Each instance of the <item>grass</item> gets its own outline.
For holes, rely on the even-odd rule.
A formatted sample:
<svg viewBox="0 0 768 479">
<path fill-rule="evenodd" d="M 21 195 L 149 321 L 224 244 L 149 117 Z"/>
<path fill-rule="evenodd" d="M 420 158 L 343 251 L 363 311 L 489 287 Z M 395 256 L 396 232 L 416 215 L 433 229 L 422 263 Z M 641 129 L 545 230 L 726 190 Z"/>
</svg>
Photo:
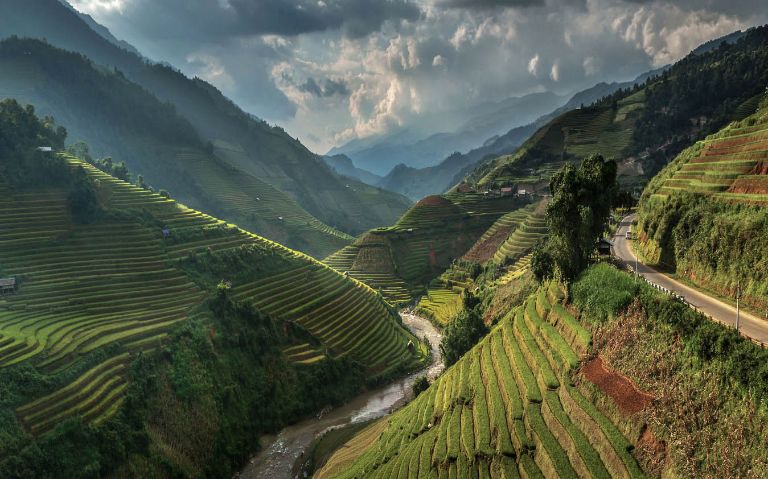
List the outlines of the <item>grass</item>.
<svg viewBox="0 0 768 479">
<path fill-rule="evenodd" d="M 361 436 L 367 447 L 352 460 L 346 450 L 358 447 L 355 438 L 337 453 L 345 467 L 334 467 L 338 457 L 332 456 L 328 464 L 336 472 L 325 477 L 353 478 L 372 477 L 410 477 L 418 463 L 418 477 L 593 477 L 604 478 L 616 476 L 644 477 L 627 447 L 629 443 L 594 405 L 583 405 L 580 398 L 563 404 L 560 398 L 571 398 L 573 388 L 568 381 L 558 381 L 556 375 L 566 375 L 575 364 L 570 361 L 574 356 L 582 360 L 551 323 L 564 297 L 546 284 L 527 301 L 527 307 L 508 314 L 487 336 L 408 405 L 388 418 L 378 440 L 373 442 Z M 548 306 L 545 320 L 538 315 L 537 299 L 540 307 Z M 558 364 L 549 360 L 553 355 L 562 358 Z M 429 460 L 423 457 L 425 448 L 429 448 Z M 414 455 L 416 450 L 422 451 L 418 462 Z M 526 321 L 525 313 L 536 316 Z"/>
</svg>

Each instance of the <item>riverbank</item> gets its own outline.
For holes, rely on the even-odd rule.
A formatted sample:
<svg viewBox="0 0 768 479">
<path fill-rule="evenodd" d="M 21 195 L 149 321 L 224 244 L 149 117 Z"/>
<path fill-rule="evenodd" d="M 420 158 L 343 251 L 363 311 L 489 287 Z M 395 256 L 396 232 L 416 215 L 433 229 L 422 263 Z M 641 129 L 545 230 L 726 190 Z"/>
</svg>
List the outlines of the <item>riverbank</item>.
<svg viewBox="0 0 768 479">
<path fill-rule="evenodd" d="M 426 375 L 431 379 L 437 377 L 444 367 L 439 350 L 442 335 L 428 319 L 417 315 L 410 311 L 401 311 L 402 323 L 415 335 L 421 339 L 425 338 L 429 341 L 433 359 L 433 363 L 427 368 L 410 374 L 387 385 L 361 394 L 348 403 L 314 417 L 284 428 L 275 436 L 266 440 L 263 449 L 254 456 L 238 476 L 243 479 L 255 479 L 268 477 L 272 479 L 292 479 L 294 466 L 299 461 L 315 440 L 327 431 L 373 420 L 391 413 L 408 402 L 412 395 L 411 384 L 416 377 Z"/>
</svg>

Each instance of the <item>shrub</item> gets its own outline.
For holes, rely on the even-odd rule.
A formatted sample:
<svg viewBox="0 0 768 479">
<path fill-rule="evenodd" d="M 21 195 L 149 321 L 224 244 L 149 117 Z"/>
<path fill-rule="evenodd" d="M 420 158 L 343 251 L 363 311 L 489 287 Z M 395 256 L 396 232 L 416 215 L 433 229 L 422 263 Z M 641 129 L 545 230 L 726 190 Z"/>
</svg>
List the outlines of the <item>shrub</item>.
<svg viewBox="0 0 768 479">
<path fill-rule="evenodd" d="M 430 385 L 429 379 L 425 376 L 418 376 L 414 381 L 412 385 L 412 390 L 415 398 L 422 392 L 428 389 Z"/>
</svg>

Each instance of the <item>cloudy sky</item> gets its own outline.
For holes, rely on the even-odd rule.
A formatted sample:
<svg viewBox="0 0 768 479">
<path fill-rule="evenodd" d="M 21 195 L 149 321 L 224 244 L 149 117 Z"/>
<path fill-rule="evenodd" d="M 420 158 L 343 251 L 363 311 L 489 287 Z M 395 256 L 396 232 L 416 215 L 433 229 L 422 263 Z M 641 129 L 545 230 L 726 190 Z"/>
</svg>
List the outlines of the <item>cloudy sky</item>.
<svg viewBox="0 0 768 479">
<path fill-rule="evenodd" d="M 210 81 L 248 111 L 272 123 L 278 123 L 316 152 L 323 153 L 329 148 L 357 138 L 367 138 L 404 128 L 414 128 L 437 118 L 453 120 L 475 104 L 546 90 L 567 94 L 601 81 L 625 80 L 678 59 L 703 42 L 736 30 L 768 22 L 764 0 L 373 0 L 69 0 L 76 8 L 93 16 L 119 38 L 129 41 L 151 59 L 169 62 L 186 73 Z"/>
</svg>

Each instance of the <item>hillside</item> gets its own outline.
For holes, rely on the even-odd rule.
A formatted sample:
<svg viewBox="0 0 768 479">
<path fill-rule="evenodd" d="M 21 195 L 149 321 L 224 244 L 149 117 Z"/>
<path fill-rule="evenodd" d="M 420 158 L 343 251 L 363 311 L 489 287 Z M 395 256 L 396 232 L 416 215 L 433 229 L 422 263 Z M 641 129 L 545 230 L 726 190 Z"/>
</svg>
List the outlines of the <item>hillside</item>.
<svg viewBox="0 0 768 479">
<path fill-rule="evenodd" d="M 401 164 L 392 169 L 381 181 L 379 185 L 389 190 L 398 192 L 416 200 L 427 195 L 442 193 L 460 182 L 475 169 L 476 165 L 502 155 L 510 155 L 540 128 L 561 114 L 591 104 L 604 97 L 624 88 L 631 88 L 635 85 L 645 82 L 648 78 L 661 73 L 665 68 L 643 73 L 633 81 L 608 83 L 602 82 L 575 94 L 563 105 L 539 117 L 533 122 L 512 128 L 502 134 L 491 136 L 485 135 L 482 144 L 476 143 L 473 148 L 465 153 L 454 153 L 436 165 L 424 168 L 413 168 Z"/>
<path fill-rule="evenodd" d="M 729 298 L 735 298 L 737 291 L 741 290 L 741 301 L 760 312 L 768 305 L 766 246 L 768 218 L 768 102 L 764 96 L 756 113 L 740 121 L 735 122 L 684 151 L 652 181 L 644 192 L 639 207 L 637 233 L 640 249 L 647 260 L 670 270 L 699 286 Z"/>
<path fill-rule="evenodd" d="M 562 294 L 554 287 L 541 289 L 522 306 L 508 313 L 492 332 L 405 408 L 373 425 L 378 431 L 378 440 L 373 442 L 364 433 L 332 458 L 317 477 L 391 477 L 395 471 L 407 471 L 415 477 L 644 477 L 631 451 L 632 445 L 608 418 L 589 401 L 589 390 L 571 376 L 591 344 L 591 334 L 562 307 Z M 354 455 L 344 453 L 346 449 L 358 450 Z M 356 440 L 367 442 L 357 446 Z"/>
<path fill-rule="evenodd" d="M 97 64 L 115 68 L 128 80 L 141 86 L 164 103 L 170 103 L 178 114 L 191 125 L 203 145 L 213 144 L 212 153 L 225 162 L 256 177 L 293 198 L 301 207 L 324 223 L 352 234 L 357 234 L 374 227 L 393 223 L 410 205 L 403 197 L 338 176 L 322 160 L 279 127 L 270 126 L 243 111 L 209 84 L 199 79 L 190 79 L 168 66 L 147 62 L 144 58 L 118 47 L 93 30 L 82 18 L 56 0 L 29 2 L 22 0 L 1 0 L 0 7 L 5 14 L 0 18 L 0 39 L 13 35 L 45 39 L 57 47 L 83 54 Z M 132 163 L 138 157 L 146 155 L 158 162 L 164 153 L 156 152 L 150 156 L 139 147 L 134 153 L 123 158 L 132 170 L 142 173 L 153 184 L 160 186 L 164 177 L 153 178 Z M 105 125 L 97 124 L 93 137 L 85 138 L 90 144 L 106 144 L 111 133 Z M 41 104 L 39 111 L 59 117 L 67 116 L 67 111 L 46 111 Z M 96 155 L 113 154 L 109 149 L 96 149 Z"/>
<path fill-rule="evenodd" d="M 768 469 L 764 453 L 764 439 L 768 424 L 764 407 L 768 391 L 764 382 L 766 351 L 727 328 L 711 322 L 684 304 L 604 263 L 589 268 L 568 289 L 567 295 L 554 283 L 545 284 L 510 310 L 501 310 L 493 330 L 403 409 L 376 422 L 344 444 L 314 476 L 320 478 L 403 477 L 762 477 Z"/>
<path fill-rule="evenodd" d="M 0 190 L 6 200 L 0 208 L 0 275 L 16 279 L 15 292 L 0 297 L 0 379 L 4 392 L 0 401 L 1 416 L 0 473 L 3 477 L 71 477 L 88 469 L 95 478 L 125 466 L 144 476 L 194 474 L 207 467 L 215 476 L 228 476 L 250 453 L 260 435 L 323 407 L 347 399 L 364 384 L 419 365 L 423 354 L 417 340 L 401 326 L 398 315 L 375 291 L 306 256 L 180 204 L 168 198 L 117 179 L 75 158 L 36 152 L 35 145 L 43 141 L 60 148 L 64 135 L 53 133 L 12 102 L 0 103 Z M 336 385 L 324 393 L 318 384 Z M 69 453 L 75 443 L 81 454 Z"/>
<path fill-rule="evenodd" d="M 323 157 L 324 161 L 335 170 L 338 174 L 358 180 L 370 185 L 377 185 L 381 179 L 381 177 L 363 169 L 355 167 L 351 159 L 345 155 L 341 154 Z"/>
<path fill-rule="evenodd" d="M 359 237 L 353 244 L 326 258 L 324 262 L 338 270 L 343 271 L 381 291 L 392 303 L 409 303 L 415 294 L 423 292 L 426 285 L 466 252 L 494 221 L 507 212 L 524 206 L 528 200 L 511 197 L 501 197 L 487 198 L 482 195 L 457 193 L 445 196 L 432 196 L 422 199 L 400 218 L 392 227 L 373 230 Z"/>
<path fill-rule="evenodd" d="M 547 181 L 550 170 L 565 161 L 576 161 L 595 152 L 619 160 L 619 178 L 626 187 L 636 187 L 647 181 L 683 149 L 694 141 L 718 130 L 731 121 L 748 115 L 768 80 L 765 67 L 768 49 L 768 27 L 759 27 L 748 31 L 733 44 L 724 43 L 716 49 L 691 54 L 657 76 L 649 78 L 644 84 L 617 91 L 592 105 L 562 114 L 541 128 L 512 155 L 500 157 L 482 165 L 468 176 L 469 183 L 484 187 L 519 183 L 522 179 Z"/>
<path fill-rule="evenodd" d="M 172 191 L 179 200 L 193 207 L 224 218 L 274 240 L 321 258 L 348 243 L 351 237 L 322 223 L 304 210 L 290 197 L 259 179 L 225 163 L 212 154 L 188 122 L 177 115 L 172 107 L 163 104 L 145 90 L 125 79 L 122 75 L 104 70 L 76 54 L 66 52 L 37 41 L 11 39 L 0 42 L 0 67 L 5 73 L 0 79 L 0 97 L 12 97 L 23 103 L 33 104 L 41 114 L 53 116 L 68 129 L 70 138 L 88 141 L 92 153 L 109 151 L 118 160 L 123 160 L 148 183 L 156 187 Z"/>
</svg>

